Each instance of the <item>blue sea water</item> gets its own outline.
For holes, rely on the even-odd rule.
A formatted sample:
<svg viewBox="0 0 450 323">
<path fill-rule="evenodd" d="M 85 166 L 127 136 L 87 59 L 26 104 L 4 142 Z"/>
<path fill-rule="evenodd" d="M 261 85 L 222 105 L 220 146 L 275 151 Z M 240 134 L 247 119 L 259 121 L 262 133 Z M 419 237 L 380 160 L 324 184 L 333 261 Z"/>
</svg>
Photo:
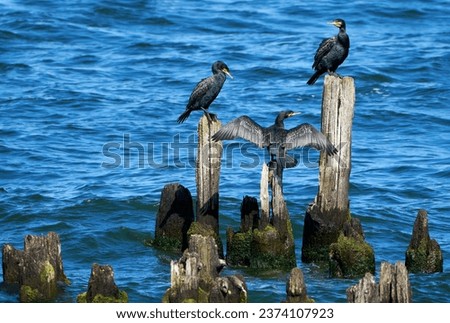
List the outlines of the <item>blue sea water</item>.
<svg viewBox="0 0 450 323">
<path fill-rule="evenodd" d="M 86 291 L 92 263 L 109 264 L 114 268 L 117 285 L 128 293 L 130 302 L 159 302 L 170 283 L 170 261 L 180 255 L 160 251 L 144 244 L 153 234 L 161 189 L 166 183 L 179 182 L 196 194 L 194 173 L 196 130 L 199 113 L 194 113 L 182 126 L 176 123 L 194 86 L 200 79 L 209 75 L 212 62 L 219 59 L 226 62 L 235 79 L 226 81 L 221 93 L 210 109 L 224 122 L 246 113 L 262 125 L 271 125 L 278 111 L 289 109 L 303 112 L 285 123 L 289 128 L 305 121 L 320 127 L 320 111 L 323 77 L 313 86 L 306 85 L 315 51 L 322 38 L 334 35 L 337 29 L 325 23 L 338 17 L 346 20 L 351 43 L 350 55 L 337 72 L 355 79 L 356 101 L 352 143 L 351 212 L 361 220 L 368 242 L 374 247 L 378 270 L 381 261 L 403 261 L 417 211 L 422 208 L 428 210 L 430 235 L 439 242 L 444 254 L 444 272 L 430 275 L 410 275 L 414 302 L 450 302 L 450 222 L 450 116 L 449 112 L 450 82 L 447 73 L 450 56 L 449 1 L 356 1 L 338 4 L 334 1 L 133 1 L 57 1 L 0 1 L 0 157 L 0 244 L 9 243 L 22 250 L 24 235 L 55 231 L 60 235 L 65 273 L 73 283 L 60 292 L 57 302 L 75 302 L 77 294 Z M 321 268 L 300 263 L 301 238 L 305 210 L 317 192 L 317 153 L 302 154 L 302 164 L 286 171 L 284 191 L 294 228 L 298 265 L 304 272 L 309 296 L 320 302 L 346 302 L 345 289 L 358 280 L 329 278 Z M 220 187 L 220 222 L 222 236 L 228 226 L 239 228 L 239 204 L 244 195 L 259 196 L 259 179 L 264 154 L 254 147 L 252 160 L 233 151 L 224 156 Z M 224 274 L 239 272 L 245 276 L 251 302 L 279 302 L 285 298 L 286 272 L 257 273 L 226 267 Z M 17 291 L 0 284 L 0 302 L 18 302 Z M 177 151 L 173 146 L 178 140 L 184 148 Z"/>
</svg>

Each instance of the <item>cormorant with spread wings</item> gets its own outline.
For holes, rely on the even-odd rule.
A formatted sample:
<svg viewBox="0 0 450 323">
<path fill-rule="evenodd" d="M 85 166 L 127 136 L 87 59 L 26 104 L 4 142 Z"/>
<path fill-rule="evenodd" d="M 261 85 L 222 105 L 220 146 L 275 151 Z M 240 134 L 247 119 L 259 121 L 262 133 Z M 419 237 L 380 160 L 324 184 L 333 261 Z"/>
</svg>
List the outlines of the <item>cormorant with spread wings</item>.
<svg viewBox="0 0 450 323">
<path fill-rule="evenodd" d="M 238 137 L 251 142 L 262 148 L 267 148 L 271 157 L 271 161 L 276 161 L 279 175 L 282 175 L 282 169 L 296 166 L 298 162 L 292 157 L 286 154 L 287 150 L 305 146 L 312 147 L 318 150 L 324 151 L 329 155 L 337 154 L 337 150 L 331 142 L 319 131 L 310 124 L 306 123 L 301 124 L 289 130 L 284 128 L 284 119 L 300 114 L 289 110 L 280 112 L 277 117 L 274 125 L 264 128 L 247 116 L 242 116 L 235 119 L 225 125 L 211 137 L 214 141 L 234 139 Z"/>
</svg>

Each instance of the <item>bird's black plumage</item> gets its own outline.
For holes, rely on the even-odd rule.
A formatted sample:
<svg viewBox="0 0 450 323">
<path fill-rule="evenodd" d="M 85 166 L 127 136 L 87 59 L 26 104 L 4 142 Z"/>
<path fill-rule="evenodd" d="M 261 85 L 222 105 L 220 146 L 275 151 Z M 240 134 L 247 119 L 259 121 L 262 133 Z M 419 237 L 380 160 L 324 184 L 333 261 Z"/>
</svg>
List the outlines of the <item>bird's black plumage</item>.
<svg viewBox="0 0 450 323">
<path fill-rule="evenodd" d="M 264 128 L 247 116 L 242 116 L 235 119 L 225 125 L 211 137 L 214 141 L 234 139 L 239 137 L 255 144 L 261 148 L 267 148 L 271 157 L 272 161 L 276 160 L 277 164 L 284 168 L 294 167 L 297 163 L 294 158 L 286 154 L 287 150 L 294 149 L 300 147 L 309 146 L 319 150 L 325 151 L 328 155 L 333 155 L 337 153 L 337 149 L 333 145 L 324 135 L 311 125 L 307 123 L 302 124 L 289 130 L 284 128 L 284 120 L 297 114 L 299 114 L 289 110 L 280 112 L 275 121 L 274 125 Z"/>
<path fill-rule="evenodd" d="M 189 116 L 192 111 L 197 110 L 203 110 L 207 116 L 210 121 L 210 114 L 206 111 L 209 107 L 211 103 L 215 100 L 221 90 L 224 83 L 226 79 L 226 75 L 232 77 L 228 67 L 224 62 L 220 61 L 216 61 L 212 66 L 212 71 L 213 75 L 209 77 L 203 79 L 197 84 L 195 88 L 192 92 L 188 102 L 185 110 L 180 116 L 176 122 L 180 123 L 184 122 Z"/>
<path fill-rule="evenodd" d="M 314 58 L 314 62 L 312 66 L 316 71 L 307 82 L 308 86 L 314 84 L 320 76 L 326 72 L 331 74 L 335 74 L 336 69 L 344 62 L 348 55 L 350 46 L 350 41 L 346 31 L 346 25 L 344 20 L 340 19 L 336 19 L 331 23 L 340 29 L 336 36 L 323 40 L 317 50 Z"/>
</svg>

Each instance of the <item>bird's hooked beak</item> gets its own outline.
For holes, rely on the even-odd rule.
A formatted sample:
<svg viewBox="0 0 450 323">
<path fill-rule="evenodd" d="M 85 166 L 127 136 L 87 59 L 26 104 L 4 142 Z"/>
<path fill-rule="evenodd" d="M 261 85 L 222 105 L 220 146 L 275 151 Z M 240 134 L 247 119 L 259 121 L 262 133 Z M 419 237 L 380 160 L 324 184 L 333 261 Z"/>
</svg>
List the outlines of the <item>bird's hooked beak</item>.
<svg viewBox="0 0 450 323">
<path fill-rule="evenodd" d="M 222 72 L 223 72 L 227 75 L 232 79 L 233 79 L 233 77 L 228 69 L 224 68 L 223 67 Z"/>
<path fill-rule="evenodd" d="M 328 23 L 328 24 L 333 25 L 338 28 L 340 28 L 342 25 L 340 21 L 336 20 L 333 21 L 329 22 Z"/>
<path fill-rule="evenodd" d="M 301 114 L 301 112 L 292 112 L 289 114 L 289 118 L 290 117 Z"/>
</svg>

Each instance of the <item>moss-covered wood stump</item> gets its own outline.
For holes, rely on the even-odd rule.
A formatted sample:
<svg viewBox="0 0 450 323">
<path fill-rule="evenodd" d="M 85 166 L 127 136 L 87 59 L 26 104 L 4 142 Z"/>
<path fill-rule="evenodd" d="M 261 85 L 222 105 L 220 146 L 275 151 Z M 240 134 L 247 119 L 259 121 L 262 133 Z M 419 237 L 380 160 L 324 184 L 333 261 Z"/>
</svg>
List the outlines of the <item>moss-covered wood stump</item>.
<svg viewBox="0 0 450 323">
<path fill-rule="evenodd" d="M 321 113 L 322 117 L 321 130 L 338 149 L 337 155 L 330 156 L 321 152 L 319 163 L 319 183 L 318 192 L 314 201 L 306 211 L 303 234 L 302 251 L 302 262 L 319 262 L 328 260 L 329 246 L 337 241 L 343 229 L 344 224 L 350 220 L 349 191 L 349 181 L 351 169 L 351 154 L 352 126 L 354 113 L 355 95 L 354 80 L 349 77 L 339 78 L 328 74 L 324 80 Z"/>
<path fill-rule="evenodd" d="M 279 269 L 288 270 L 296 266 L 296 261 L 294 239 L 290 218 L 282 192 L 282 188 L 277 176 L 271 176 L 270 184 L 272 192 L 272 216 L 268 219 L 266 219 L 267 214 L 270 214 L 270 209 L 265 210 L 264 201 L 268 198 L 264 195 L 268 192 L 263 188 L 268 186 L 269 180 L 269 169 L 267 165 L 264 165 L 262 173 L 261 186 L 261 202 L 262 206 L 261 209 L 262 215 L 260 218 L 256 199 L 245 196 L 241 205 L 241 231 L 235 232 L 229 228 L 227 231 L 227 263 L 233 266 L 246 266 L 257 269 Z"/>
<path fill-rule="evenodd" d="M 418 214 L 415 221 L 412 235 L 410 243 L 406 253 L 406 257 L 405 264 L 409 272 L 416 273 L 424 273 L 443 272 L 443 255 L 440 247 L 436 240 L 430 238 L 428 226 L 428 213 L 424 210 L 419 210 Z"/>
<path fill-rule="evenodd" d="M 172 183 L 167 185 L 162 189 L 159 207 L 156 218 L 155 225 L 155 237 L 152 243 L 155 246 L 167 250 L 177 250 L 182 251 L 187 248 L 188 238 L 188 230 L 191 224 L 194 220 L 193 202 L 191 194 L 189 190 L 183 186 L 177 183 Z"/>
<path fill-rule="evenodd" d="M 87 292 L 78 295 L 77 300 L 78 303 L 128 303 L 128 296 L 126 292 L 119 290 L 114 280 L 114 273 L 113 268 L 109 265 L 103 265 L 93 264 L 89 281 Z"/>
<path fill-rule="evenodd" d="M 305 215 L 304 226 L 302 241 L 302 261 L 306 263 L 317 262 L 326 262 L 329 258 L 330 245 L 336 242 L 343 231 L 344 223 L 349 220 L 350 216 L 347 209 L 344 213 L 339 211 L 322 213 L 316 203 L 309 205 Z"/>
<path fill-rule="evenodd" d="M 295 248 L 293 241 L 292 228 L 290 222 L 285 225 L 289 226 L 290 231 L 286 235 L 280 234 L 279 230 L 270 224 L 261 230 L 257 229 L 253 231 L 253 238 L 251 244 L 251 258 L 250 260 L 251 268 L 270 269 L 286 269 L 291 268 L 296 265 Z"/>
<path fill-rule="evenodd" d="M 226 258 L 227 264 L 237 267 L 247 267 L 251 266 L 251 262 L 252 254 L 251 246 L 253 238 L 253 231 L 249 230 L 246 232 L 234 232 L 232 228 L 227 228 L 227 249 Z"/>
<path fill-rule="evenodd" d="M 331 277 L 345 278 L 362 277 L 368 272 L 374 274 L 375 272 L 375 257 L 373 249 L 365 240 L 360 222 L 358 219 L 353 218 L 345 224 L 342 232 L 335 243 L 330 244 L 329 261 L 329 269 Z"/>
<path fill-rule="evenodd" d="M 66 284 L 70 283 L 64 273 L 61 252 L 61 245 L 59 237 L 56 233 L 51 232 L 44 236 L 27 235 L 25 238 L 23 251 L 17 250 L 12 246 L 8 244 L 3 245 L 3 258 L 2 263 L 4 283 L 19 284 L 20 288 L 19 298 L 21 302 L 44 302 L 53 300 L 56 296 L 58 291 L 57 283 L 61 282 Z"/>
</svg>

